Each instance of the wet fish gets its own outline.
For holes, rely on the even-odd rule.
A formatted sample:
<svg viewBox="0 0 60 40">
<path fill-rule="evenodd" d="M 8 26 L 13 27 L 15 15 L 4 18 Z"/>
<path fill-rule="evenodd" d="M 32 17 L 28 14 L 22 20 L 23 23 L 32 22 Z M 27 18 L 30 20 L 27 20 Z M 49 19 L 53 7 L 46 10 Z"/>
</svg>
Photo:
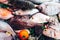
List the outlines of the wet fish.
<svg viewBox="0 0 60 40">
<path fill-rule="evenodd" d="M 17 35 L 15 33 L 9 24 L 5 22 L 0 20 L 0 30 L 3 30 L 8 32 L 12 34 L 12 36 L 13 36 Z"/>
<path fill-rule="evenodd" d="M 0 8 L 0 19 L 11 19 L 9 18 L 13 17 L 12 12 L 4 8 Z"/>
</svg>

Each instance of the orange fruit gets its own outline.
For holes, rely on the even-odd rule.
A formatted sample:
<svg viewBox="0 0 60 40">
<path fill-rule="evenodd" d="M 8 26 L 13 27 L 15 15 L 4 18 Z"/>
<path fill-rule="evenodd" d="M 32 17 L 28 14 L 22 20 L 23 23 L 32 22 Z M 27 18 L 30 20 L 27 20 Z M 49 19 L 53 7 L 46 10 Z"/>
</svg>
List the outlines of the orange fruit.
<svg viewBox="0 0 60 40">
<path fill-rule="evenodd" d="M 22 30 L 19 32 L 19 36 L 21 40 L 25 40 L 28 39 L 29 35 L 28 31 L 26 30 Z"/>
</svg>

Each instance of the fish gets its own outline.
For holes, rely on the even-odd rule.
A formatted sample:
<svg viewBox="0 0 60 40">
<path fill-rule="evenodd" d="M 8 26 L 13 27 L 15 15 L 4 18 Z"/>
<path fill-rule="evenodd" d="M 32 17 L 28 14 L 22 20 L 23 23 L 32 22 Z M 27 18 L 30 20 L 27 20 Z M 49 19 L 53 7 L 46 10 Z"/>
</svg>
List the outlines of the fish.
<svg viewBox="0 0 60 40">
<path fill-rule="evenodd" d="M 33 15 L 30 19 L 31 22 L 38 23 L 44 23 L 49 21 L 46 21 L 50 19 L 50 17 L 45 15 L 41 13 L 36 13 L 38 14 Z"/>
<path fill-rule="evenodd" d="M 7 9 L 3 8 L 0 8 L 0 19 L 5 19 L 3 20 L 10 19 L 12 16 L 13 18 L 12 12 Z"/>
<path fill-rule="evenodd" d="M 12 37 L 11 36 L 6 34 L 7 33 L 0 32 L 0 40 L 12 40 Z"/>
<path fill-rule="evenodd" d="M 31 10 L 22 11 L 20 10 L 15 12 L 16 15 L 32 15 L 36 13 L 36 12 L 40 12 L 39 11 L 38 9 L 33 9 Z"/>
<path fill-rule="evenodd" d="M 11 35 L 12 33 L 12 37 L 13 36 L 17 35 L 15 33 L 9 24 L 1 20 L 0 21 L 0 30 L 6 31 L 10 33 Z"/>
<path fill-rule="evenodd" d="M 42 12 L 50 16 L 52 16 L 58 14 L 59 14 L 60 10 L 60 4 L 59 3 L 51 2 L 46 2 L 42 3 L 39 7 L 40 9 L 42 6 Z"/>
<path fill-rule="evenodd" d="M 30 1 L 36 4 L 40 4 L 46 2 L 54 2 L 59 3 L 60 1 L 58 0 L 27 0 Z"/>
<path fill-rule="evenodd" d="M 45 29 L 44 28 L 43 33 L 44 35 L 55 39 L 60 39 L 59 35 L 60 37 L 60 23 L 57 24 L 48 26 L 50 27 Z"/>
</svg>

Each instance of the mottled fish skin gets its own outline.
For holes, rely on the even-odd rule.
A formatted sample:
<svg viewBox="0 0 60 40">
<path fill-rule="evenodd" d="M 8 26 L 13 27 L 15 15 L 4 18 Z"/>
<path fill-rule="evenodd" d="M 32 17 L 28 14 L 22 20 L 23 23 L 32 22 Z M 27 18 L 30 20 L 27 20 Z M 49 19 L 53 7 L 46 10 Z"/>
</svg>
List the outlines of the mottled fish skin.
<svg viewBox="0 0 60 40">
<path fill-rule="evenodd" d="M 51 2 L 46 2 L 42 3 L 39 7 L 39 8 L 42 7 L 42 12 L 50 16 L 52 16 L 58 14 L 60 11 L 60 4 L 59 3 Z"/>
<path fill-rule="evenodd" d="M 60 39 L 59 35 L 60 37 L 60 23 L 57 24 L 49 26 L 51 28 L 47 28 L 43 30 L 43 34 L 49 37 L 56 39 Z"/>
</svg>

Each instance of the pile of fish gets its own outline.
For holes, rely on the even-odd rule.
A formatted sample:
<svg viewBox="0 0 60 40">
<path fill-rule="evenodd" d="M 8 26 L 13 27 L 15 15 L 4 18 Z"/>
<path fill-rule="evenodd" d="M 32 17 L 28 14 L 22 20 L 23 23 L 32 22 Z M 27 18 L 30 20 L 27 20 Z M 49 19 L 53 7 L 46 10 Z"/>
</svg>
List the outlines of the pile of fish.
<svg viewBox="0 0 60 40">
<path fill-rule="evenodd" d="M 12 4 L 13 7 L 12 7 L 13 9 L 10 8 L 0 8 L 0 40 L 12 40 L 12 38 L 16 36 L 16 30 L 28 29 L 28 28 L 38 27 L 39 26 L 39 27 L 43 27 L 44 25 L 45 29 L 43 29 L 42 33 L 44 35 L 55 39 L 60 39 L 60 22 L 59 21 L 60 21 L 60 3 L 59 3 L 59 0 L 27 0 L 25 1 L 25 0 L 15 1 L 15 3 Z M 22 5 L 20 5 L 20 6 L 23 6 L 23 8 L 21 7 L 21 9 L 18 9 L 19 8 L 19 4 L 16 3 L 20 3 L 21 2 Z M 28 6 L 31 8 L 30 5 L 32 6 L 32 9 L 29 10 Z M 23 5 L 24 2 L 26 3 L 26 5 Z M 33 8 L 32 3 L 35 7 Z M 27 8 L 25 8 L 25 10 L 23 9 L 26 6 Z M 18 5 L 17 7 L 15 7 L 16 6 L 16 4 Z M 47 24 L 44 24 L 44 23 L 47 23 Z M 37 5 L 38 3 L 39 5 Z M 36 29 L 35 31 L 37 31 Z M 30 3 L 30 2 L 32 2 Z M 29 3 L 27 4 L 27 3 Z M 15 9 L 15 8 L 17 8 Z M 29 4 L 29 5 L 28 4 Z M 38 30 L 39 30 L 39 29 Z"/>
</svg>

